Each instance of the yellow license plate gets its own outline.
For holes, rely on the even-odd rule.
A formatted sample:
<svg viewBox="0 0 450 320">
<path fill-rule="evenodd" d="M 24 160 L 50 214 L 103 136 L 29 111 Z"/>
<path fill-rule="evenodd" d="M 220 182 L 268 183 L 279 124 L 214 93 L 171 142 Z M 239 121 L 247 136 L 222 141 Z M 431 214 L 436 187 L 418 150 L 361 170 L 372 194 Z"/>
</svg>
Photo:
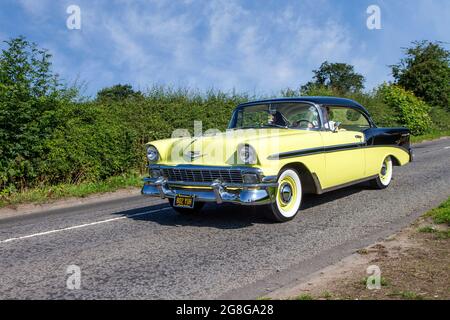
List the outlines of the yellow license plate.
<svg viewBox="0 0 450 320">
<path fill-rule="evenodd" d="M 193 208 L 194 206 L 194 198 L 193 196 L 185 195 L 180 195 L 180 194 L 175 196 L 174 205 L 175 207 L 186 208 Z"/>
</svg>

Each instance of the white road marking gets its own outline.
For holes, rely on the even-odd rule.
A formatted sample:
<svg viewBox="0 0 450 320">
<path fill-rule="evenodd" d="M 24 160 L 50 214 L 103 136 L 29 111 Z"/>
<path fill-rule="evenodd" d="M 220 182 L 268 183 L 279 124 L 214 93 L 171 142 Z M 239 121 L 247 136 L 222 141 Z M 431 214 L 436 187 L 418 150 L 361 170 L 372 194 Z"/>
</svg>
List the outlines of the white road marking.
<svg viewBox="0 0 450 320">
<path fill-rule="evenodd" d="M 42 232 L 24 236 L 11 238 L 4 240 L 0 240 L 0 244 L 11 242 L 13 241 L 26 239 L 41 236 L 47 235 L 60 232 L 72 230 L 100 224 L 116 221 L 124 219 L 129 218 L 145 215 L 156 212 L 171 209 L 169 206 L 165 208 L 144 212 L 128 215 L 118 217 L 89 223 L 58 229 Z"/>
<path fill-rule="evenodd" d="M 450 149 L 450 146 L 446 146 L 448 147 L 444 147 L 444 149 Z"/>
</svg>

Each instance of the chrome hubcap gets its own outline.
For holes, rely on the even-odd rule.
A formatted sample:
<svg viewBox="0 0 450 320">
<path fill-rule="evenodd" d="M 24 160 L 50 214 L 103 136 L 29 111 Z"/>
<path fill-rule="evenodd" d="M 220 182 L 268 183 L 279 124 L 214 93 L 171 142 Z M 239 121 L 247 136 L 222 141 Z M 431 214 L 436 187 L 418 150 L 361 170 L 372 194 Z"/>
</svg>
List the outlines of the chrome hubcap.
<svg viewBox="0 0 450 320">
<path fill-rule="evenodd" d="M 288 203 L 291 199 L 292 195 L 292 191 L 291 187 L 287 184 L 285 184 L 280 188 L 280 192 L 281 198 L 282 199 L 284 203 Z"/>
<path fill-rule="evenodd" d="M 383 163 L 381 170 L 381 174 L 382 176 L 386 175 L 387 169 L 386 163 Z"/>
</svg>

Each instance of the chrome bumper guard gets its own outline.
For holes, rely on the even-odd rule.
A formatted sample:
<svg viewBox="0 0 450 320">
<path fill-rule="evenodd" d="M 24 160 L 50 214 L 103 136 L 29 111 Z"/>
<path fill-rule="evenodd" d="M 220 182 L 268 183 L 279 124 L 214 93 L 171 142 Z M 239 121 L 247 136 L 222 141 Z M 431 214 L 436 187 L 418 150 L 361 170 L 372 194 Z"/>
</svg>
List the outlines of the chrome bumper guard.
<svg viewBox="0 0 450 320">
<path fill-rule="evenodd" d="M 141 192 L 144 195 L 163 198 L 174 198 L 178 194 L 193 196 L 196 201 L 205 202 L 214 202 L 218 204 L 225 203 L 232 203 L 246 205 L 260 205 L 269 204 L 273 202 L 275 198 L 276 190 L 278 185 L 276 176 L 262 176 L 260 169 L 249 170 L 249 168 L 245 168 L 245 173 L 258 173 L 260 182 L 258 183 L 227 183 L 217 179 L 211 182 L 197 182 L 171 181 L 164 177 L 152 178 L 144 178 L 144 185 Z M 150 166 L 151 170 L 159 167 L 154 167 Z"/>
</svg>

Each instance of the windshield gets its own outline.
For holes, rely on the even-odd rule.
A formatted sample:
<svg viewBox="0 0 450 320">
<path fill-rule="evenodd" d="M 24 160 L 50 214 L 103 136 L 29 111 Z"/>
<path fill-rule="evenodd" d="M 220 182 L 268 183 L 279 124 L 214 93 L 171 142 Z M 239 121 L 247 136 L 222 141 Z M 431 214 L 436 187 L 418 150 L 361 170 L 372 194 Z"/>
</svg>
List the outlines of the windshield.
<svg viewBox="0 0 450 320">
<path fill-rule="evenodd" d="M 316 130 L 320 128 L 320 120 L 317 108 L 309 104 L 300 103 L 296 103 L 287 103 L 261 104 L 244 107 L 236 109 L 230 124 L 230 128 L 242 129 L 249 128 L 259 128 L 274 127 L 308 130 Z"/>
</svg>

